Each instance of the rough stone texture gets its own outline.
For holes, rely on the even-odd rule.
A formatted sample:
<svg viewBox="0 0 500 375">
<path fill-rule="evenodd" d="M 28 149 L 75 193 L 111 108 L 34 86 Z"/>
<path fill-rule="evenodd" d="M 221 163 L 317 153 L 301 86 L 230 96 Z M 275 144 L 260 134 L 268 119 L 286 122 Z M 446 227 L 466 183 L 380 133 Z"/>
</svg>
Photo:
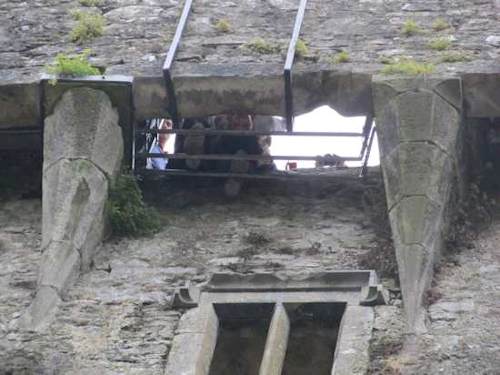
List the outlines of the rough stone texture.
<svg viewBox="0 0 500 375">
<path fill-rule="evenodd" d="M 489 228 L 482 232 L 469 248 L 448 259 L 437 275 L 433 293 L 436 297 L 433 304 L 429 305 L 430 328 L 428 333 L 422 336 L 414 343 L 413 354 L 413 361 L 403 361 L 403 373 L 420 375 L 427 374 L 498 374 L 500 367 L 500 328 L 498 319 L 500 310 L 500 291 L 498 287 L 500 280 L 500 253 L 498 245 L 500 238 L 500 222 L 498 213 Z"/>
<path fill-rule="evenodd" d="M 11 84 L 4 84 L 0 78 L 0 129 L 18 127 L 30 127 L 39 125 L 40 109 L 40 90 L 36 84 L 19 85 Z M 18 100 L 22 97 L 22 101 Z"/>
<path fill-rule="evenodd" d="M 347 116 L 371 113 L 371 75 L 382 70 L 381 58 L 405 56 L 437 64 L 437 75 L 449 74 L 457 76 L 480 72 L 482 89 L 472 88 L 470 102 L 480 102 L 482 97 L 494 96 L 496 91 L 488 85 L 489 75 L 499 73 L 499 49 L 495 43 L 500 35 L 499 16 L 494 0 L 358 1 L 353 2 L 316 0 L 309 1 L 300 37 L 310 46 L 306 56 L 298 58 L 294 68 L 293 81 L 296 114 L 302 113 L 324 104 L 330 105 Z M 106 0 L 97 8 L 89 9 L 103 13 L 107 24 L 104 35 L 80 45 L 69 42 L 69 33 L 75 22 L 69 13 L 73 9 L 88 10 L 76 0 L 53 1 L 37 0 L 32 2 L 4 1 L 0 4 L 0 16 L 4 20 L 0 30 L 0 98 L 5 97 L 4 91 L 13 91 L 7 83 L 26 84 L 29 98 L 34 98 L 39 94 L 36 85 L 45 66 L 59 53 L 89 47 L 93 49 L 92 63 L 107 68 L 106 75 L 120 74 L 137 78 L 134 88 L 138 118 L 164 116 L 167 97 L 163 86 L 162 66 L 184 2 L 152 0 Z M 292 32 L 298 1 L 214 1 L 201 0 L 195 1 L 172 71 L 180 115 L 194 116 L 241 111 L 273 115 L 284 115 L 284 95 L 283 68 L 287 46 Z M 245 45 L 258 36 L 277 48 L 275 53 L 265 54 L 250 51 Z M 434 51 L 427 46 L 436 37 L 451 38 L 452 45 L 449 51 Z M 407 38 L 401 32 L 404 22 L 414 19 L 423 31 Z M 442 63 L 443 55 L 451 51 L 464 54 L 468 61 L 453 63 Z M 349 52 L 350 62 L 343 64 L 332 64 L 332 57 L 342 50 Z M 432 31 L 432 23 L 438 18 L 444 18 L 452 27 L 439 32 Z M 219 32 L 214 25 L 221 19 L 228 20 L 232 27 L 229 33 Z M 0 110 L 0 123 L 9 126 L 25 126 L 14 117 L 15 123 Z M 472 110 L 494 109 L 498 114 L 498 107 L 490 104 L 474 106 Z M 25 99 L 19 94 L 13 99 L 1 104 L 6 106 Z M 37 113 L 38 106 L 33 103 L 23 113 Z M 31 121 L 28 126 L 36 126 L 36 121 Z M 94 77 L 99 83 L 102 77 Z"/>
<path fill-rule="evenodd" d="M 497 89 L 500 83 L 500 75 L 496 74 L 487 76 L 487 80 L 484 74 L 468 74 L 463 77 L 463 81 L 465 104 L 465 109 L 467 117 L 500 117 L 500 94 L 498 89 Z"/>
<path fill-rule="evenodd" d="M 163 374 L 181 312 L 168 306 L 175 287 L 182 286 L 189 280 L 196 282 L 205 281 L 212 272 L 239 272 L 250 273 L 275 272 L 291 275 L 342 269 L 356 269 L 359 256 L 368 252 L 375 246 L 376 234 L 361 203 L 361 196 L 366 188 L 357 180 L 344 177 L 336 181 L 319 186 L 309 182 L 300 185 L 300 189 L 293 183 L 275 185 L 270 182 L 247 188 L 237 200 L 226 201 L 221 188 L 191 190 L 186 187 L 164 193 L 165 206 L 160 206 L 165 228 L 153 237 L 134 240 L 125 239 L 106 242 L 95 258 L 93 267 L 77 281 L 60 304 L 53 323 L 41 333 L 20 331 L 16 322 L 29 304 L 36 286 L 36 274 L 40 257 L 39 246 L 41 239 L 41 211 L 39 202 L 17 201 L 3 205 L 0 210 L 1 264 L 0 281 L 0 362 L 5 372 L 24 368 L 33 373 L 128 374 Z M 251 244 L 249 232 L 260 234 L 265 240 L 260 244 Z M 152 202 L 158 202 L 157 195 L 152 195 Z"/>
<path fill-rule="evenodd" d="M 369 361 L 369 340 L 366 339 L 370 337 L 373 327 L 374 314 L 372 309 L 358 306 L 347 306 L 344 316 L 339 340 L 337 344 L 336 353 L 336 359 L 332 370 L 332 374 L 337 375 L 349 375 L 366 374 Z"/>
<path fill-rule="evenodd" d="M 38 279 L 39 289 L 32 306 L 24 317 L 23 324 L 27 327 L 38 328 L 43 319 L 47 318 L 47 311 L 54 308 L 45 298 L 49 287 L 62 297 L 78 277 L 82 269 L 87 270 L 90 266 L 98 243 L 103 239 L 106 223 L 104 211 L 109 184 L 116 175 L 120 167 L 123 154 L 123 141 L 117 113 L 112 107 L 109 98 L 102 92 L 84 88 L 67 91 L 55 108 L 54 113 L 46 119 L 44 141 L 43 204 L 42 233 L 42 257 Z M 57 302 L 57 298 L 51 298 L 53 302 Z"/>
<path fill-rule="evenodd" d="M 330 1 L 309 1 L 301 37 L 309 46 L 308 57 L 300 62 L 301 68 L 330 65 L 329 57 L 339 51 L 347 50 L 353 62 L 345 65 L 346 69 L 361 72 L 372 72 L 380 69 L 379 57 L 405 55 L 426 60 L 439 60 L 440 54 L 427 48 L 428 40 L 438 35 L 454 37 L 454 50 L 463 50 L 475 57 L 472 62 L 440 65 L 439 71 L 476 71 L 494 67 L 499 50 L 485 40 L 500 35 L 499 17 L 494 0 L 428 0 L 424 2 L 416 0 L 366 1 L 345 2 L 340 0 Z M 198 0 L 194 2 L 193 8 L 177 58 L 178 71 L 188 70 L 188 66 L 197 64 L 227 66 L 256 63 L 280 70 L 284 62 L 284 55 L 291 35 L 298 2 L 290 0 L 242 1 L 238 2 Z M 140 0 L 107 0 L 97 9 L 105 16 L 107 24 L 104 35 L 84 44 L 95 52 L 94 63 L 108 67 L 108 73 L 147 76 L 158 76 L 168 47 L 173 37 L 178 18 L 184 3 L 180 1 Z M 0 6 L 0 16 L 4 21 L 0 29 L 0 80 L 22 81 L 37 77 L 45 64 L 51 61 L 55 54 L 76 47 L 69 39 L 69 33 L 75 23 L 69 13 L 73 9 L 85 9 L 75 0 L 54 1 L 38 0 L 29 2 L 3 1 Z M 280 52 L 264 55 L 249 52 L 241 46 L 257 36 L 280 48 Z M 401 35 L 402 24 L 410 18 L 415 20 L 424 32 L 411 37 Z M 453 27 L 438 33 L 432 31 L 431 24 L 438 17 L 444 17 Z M 219 32 L 214 26 L 219 19 L 227 19 L 231 25 L 230 33 Z"/>
<path fill-rule="evenodd" d="M 441 82 L 417 80 L 405 88 L 401 81 L 377 83 L 375 87 L 376 114 L 380 144 L 381 163 L 384 177 L 389 215 L 399 268 L 399 273 L 404 302 L 410 331 L 425 331 L 422 301 L 425 290 L 430 286 L 434 262 L 440 253 L 446 229 L 445 211 L 447 207 L 451 188 L 457 175 L 456 166 L 459 128 L 461 124 L 461 108 L 454 105 L 461 103 L 461 91 L 453 92 L 460 87 L 456 79 Z"/>
<path fill-rule="evenodd" d="M 173 348 L 169 355 L 169 360 L 166 366 L 165 375 L 200 375 L 208 373 L 216 344 L 218 331 L 219 323 L 216 313 L 211 305 L 207 305 L 190 310 L 185 313 L 181 319 L 173 343 Z"/>
</svg>

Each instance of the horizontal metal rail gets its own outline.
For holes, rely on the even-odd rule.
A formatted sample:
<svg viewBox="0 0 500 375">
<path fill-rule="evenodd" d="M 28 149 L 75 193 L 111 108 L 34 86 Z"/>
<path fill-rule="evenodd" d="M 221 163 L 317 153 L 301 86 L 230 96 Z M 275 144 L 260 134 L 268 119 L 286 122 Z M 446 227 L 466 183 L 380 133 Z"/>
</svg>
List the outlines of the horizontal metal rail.
<svg viewBox="0 0 500 375">
<path fill-rule="evenodd" d="M 208 135 L 206 136 L 215 135 L 238 136 L 258 136 L 263 135 L 286 136 L 307 136 L 330 137 L 365 137 L 366 134 L 354 132 L 296 132 L 274 131 L 252 131 L 230 130 L 192 129 L 153 129 L 149 130 L 138 130 L 135 135 L 154 134 L 164 133 L 168 134 L 191 135 Z"/>
<path fill-rule="evenodd" d="M 308 173 L 302 173 L 294 171 L 292 172 L 276 171 L 265 173 L 254 174 L 250 173 L 203 172 L 198 172 L 174 169 L 168 169 L 164 170 L 143 170 L 144 175 L 150 175 L 155 177 L 163 175 L 194 177 L 232 178 L 245 179 L 259 179 L 263 180 L 276 179 L 286 180 L 291 179 L 330 179 L 339 178 L 339 176 L 334 174 Z M 355 178 L 359 178 L 356 175 Z"/>
<path fill-rule="evenodd" d="M 362 157 L 344 157 L 332 158 L 321 156 L 311 156 L 289 155 L 274 156 L 262 155 L 251 155 L 229 154 L 190 154 L 178 153 L 174 154 L 152 153 L 143 153 L 137 155 L 143 158 L 164 158 L 168 159 L 207 160 L 231 160 L 254 161 L 267 161 L 265 162 L 276 160 L 294 160 L 317 161 L 321 162 L 352 161 L 361 161 Z"/>
<path fill-rule="evenodd" d="M 42 129 L 40 128 L 36 129 L 0 129 L 0 134 L 6 134 L 23 135 L 34 134 L 38 134 L 42 133 Z"/>
</svg>

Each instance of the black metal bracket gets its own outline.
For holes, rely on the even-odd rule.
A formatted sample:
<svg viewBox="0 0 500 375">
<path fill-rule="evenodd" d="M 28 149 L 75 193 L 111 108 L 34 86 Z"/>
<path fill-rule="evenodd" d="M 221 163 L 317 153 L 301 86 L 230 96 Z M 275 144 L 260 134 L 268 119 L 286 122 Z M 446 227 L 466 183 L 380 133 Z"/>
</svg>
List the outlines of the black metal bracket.
<svg viewBox="0 0 500 375">
<path fill-rule="evenodd" d="M 285 106 L 287 126 L 287 132 L 293 132 L 294 110 L 293 102 L 292 83 L 292 68 L 294 61 L 297 41 L 298 41 L 307 3 L 307 0 L 301 0 L 297 13 L 291 39 L 289 45 L 284 68 L 285 99 Z"/>
<path fill-rule="evenodd" d="M 184 7 L 175 32 L 174 37 L 170 45 L 163 67 L 163 73 L 168 97 L 169 107 L 169 111 L 175 128 L 179 128 L 179 120 L 177 103 L 171 70 L 179 44 L 191 10 L 193 0 L 186 0 Z"/>
</svg>

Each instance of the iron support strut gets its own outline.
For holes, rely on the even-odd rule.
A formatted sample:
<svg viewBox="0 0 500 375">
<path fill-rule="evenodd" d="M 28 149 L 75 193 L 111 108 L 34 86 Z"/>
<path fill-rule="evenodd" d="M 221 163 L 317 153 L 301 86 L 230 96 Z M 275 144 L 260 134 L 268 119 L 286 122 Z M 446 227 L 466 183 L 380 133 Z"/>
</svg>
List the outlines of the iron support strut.
<svg viewBox="0 0 500 375">
<path fill-rule="evenodd" d="M 186 0 L 184 7 L 175 32 L 174 37 L 168 51 L 163 67 L 163 74 L 166 86 L 167 94 L 168 94 L 169 110 L 175 128 L 179 128 L 179 121 L 177 103 L 171 70 L 180 41 L 190 12 L 193 0 Z"/>
<path fill-rule="evenodd" d="M 299 36 L 307 4 L 307 0 L 301 0 L 297 14 L 291 39 L 289 45 L 284 68 L 285 99 L 285 106 L 287 126 L 287 132 L 293 132 L 293 126 L 294 108 L 293 103 L 292 80 L 292 67 L 294 62 L 296 46 Z"/>
</svg>

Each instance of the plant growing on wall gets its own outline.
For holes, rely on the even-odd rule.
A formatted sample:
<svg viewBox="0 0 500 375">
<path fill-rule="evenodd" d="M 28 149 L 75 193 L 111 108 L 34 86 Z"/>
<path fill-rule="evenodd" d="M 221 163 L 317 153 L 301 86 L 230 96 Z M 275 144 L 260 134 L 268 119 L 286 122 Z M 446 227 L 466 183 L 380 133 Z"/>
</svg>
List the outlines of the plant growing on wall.
<svg viewBox="0 0 500 375">
<path fill-rule="evenodd" d="M 227 33 L 231 31 L 231 25 L 228 20 L 224 19 L 219 19 L 214 26 L 216 30 L 223 33 Z"/>
<path fill-rule="evenodd" d="M 444 19 L 442 18 L 438 18 L 433 22 L 432 27 L 434 31 L 440 31 L 445 30 L 451 27 L 449 23 Z"/>
<path fill-rule="evenodd" d="M 79 0 L 80 5 L 88 7 L 96 7 L 102 5 L 103 1 L 101 0 Z"/>
<path fill-rule="evenodd" d="M 118 236 L 130 236 L 134 237 L 153 234 L 159 231 L 160 227 L 159 215 L 156 210 L 146 205 L 143 200 L 142 194 L 138 186 L 135 177 L 129 174 L 120 174 L 110 189 L 107 205 L 107 213 L 110 220 L 113 233 Z"/>
<path fill-rule="evenodd" d="M 332 57 L 332 62 L 335 64 L 346 63 L 350 61 L 350 57 L 348 53 L 349 52 L 343 51 L 339 52 L 339 53 Z"/>
<path fill-rule="evenodd" d="M 105 23 L 105 18 L 99 13 L 93 12 L 79 11 L 75 11 L 71 13 L 73 17 L 77 22 L 70 34 L 70 41 L 77 43 L 81 43 L 103 35 Z"/>
<path fill-rule="evenodd" d="M 309 53 L 309 49 L 307 45 L 302 39 L 298 39 L 295 48 L 295 56 L 299 57 L 303 57 L 305 56 Z"/>
<path fill-rule="evenodd" d="M 442 56 L 440 61 L 444 63 L 449 63 L 466 62 L 472 60 L 471 56 L 465 52 L 461 51 L 457 51 L 453 52 L 448 52 L 446 53 Z"/>
<path fill-rule="evenodd" d="M 391 75 L 399 74 L 404 75 L 411 75 L 428 74 L 432 73 L 435 69 L 434 65 L 430 63 L 426 63 L 418 62 L 414 60 L 405 58 L 388 64 L 383 68 L 381 72 L 382 74 Z"/>
<path fill-rule="evenodd" d="M 90 49 L 86 49 L 79 54 L 71 55 L 61 53 L 57 55 L 54 62 L 50 65 L 46 66 L 46 73 L 59 77 L 63 76 L 73 78 L 94 75 L 100 75 L 101 73 L 99 69 L 91 65 L 88 59 L 91 53 Z M 51 85 L 57 83 L 57 78 L 50 81 Z"/>
<path fill-rule="evenodd" d="M 430 49 L 441 51 L 448 49 L 451 45 L 451 40 L 448 38 L 437 38 L 432 40 L 431 40 L 428 45 Z"/>
<path fill-rule="evenodd" d="M 408 19 L 403 25 L 402 30 L 402 34 L 408 37 L 416 34 L 422 31 L 420 29 L 419 27 L 415 21 L 411 19 Z"/>
<path fill-rule="evenodd" d="M 243 45 L 244 48 L 252 52 L 260 54 L 270 54 L 277 53 L 280 51 L 280 47 L 274 46 L 268 42 L 261 38 L 255 38 Z"/>
</svg>

